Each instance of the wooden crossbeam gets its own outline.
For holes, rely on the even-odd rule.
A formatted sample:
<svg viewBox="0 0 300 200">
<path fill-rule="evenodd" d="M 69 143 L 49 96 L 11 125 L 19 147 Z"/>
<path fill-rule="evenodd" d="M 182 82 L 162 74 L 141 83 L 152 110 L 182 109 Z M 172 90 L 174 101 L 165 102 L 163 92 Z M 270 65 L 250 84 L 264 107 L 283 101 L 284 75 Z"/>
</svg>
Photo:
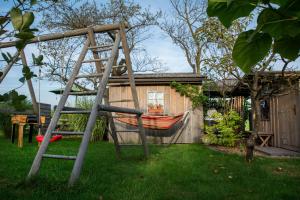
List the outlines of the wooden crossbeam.
<svg viewBox="0 0 300 200">
<path fill-rule="evenodd" d="M 66 38 L 83 35 L 89 34 L 88 33 L 91 27 L 87 28 L 86 28 L 69 31 L 62 33 L 47 34 L 39 36 L 37 36 L 34 38 L 28 41 L 27 44 L 34 43 L 36 43 L 46 41 L 56 40 Z M 120 24 L 112 24 L 108 25 L 97 25 L 93 27 L 92 26 L 94 33 L 98 33 L 116 30 L 119 30 L 120 28 Z M 0 48 L 3 48 L 12 47 L 16 45 L 17 41 L 14 41 L 10 42 L 6 42 L 0 43 Z M 126 27 L 128 27 L 128 24 L 125 24 Z"/>
</svg>

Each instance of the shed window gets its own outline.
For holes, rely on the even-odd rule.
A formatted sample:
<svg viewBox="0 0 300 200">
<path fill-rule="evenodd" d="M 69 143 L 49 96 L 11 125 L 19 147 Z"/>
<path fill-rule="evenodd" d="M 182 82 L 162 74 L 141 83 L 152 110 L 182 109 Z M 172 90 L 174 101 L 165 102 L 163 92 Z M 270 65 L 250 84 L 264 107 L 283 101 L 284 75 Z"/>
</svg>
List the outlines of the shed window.
<svg viewBox="0 0 300 200">
<path fill-rule="evenodd" d="M 147 93 L 149 94 L 148 95 L 147 98 L 148 102 L 147 109 L 148 113 L 153 114 L 163 114 L 164 112 L 164 94 L 163 92 L 151 91 Z"/>
<path fill-rule="evenodd" d="M 261 100 L 260 103 L 261 119 L 262 120 L 269 120 L 270 118 L 270 110 L 269 106 L 270 102 L 269 99 L 264 99 L 266 100 Z"/>
</svg>

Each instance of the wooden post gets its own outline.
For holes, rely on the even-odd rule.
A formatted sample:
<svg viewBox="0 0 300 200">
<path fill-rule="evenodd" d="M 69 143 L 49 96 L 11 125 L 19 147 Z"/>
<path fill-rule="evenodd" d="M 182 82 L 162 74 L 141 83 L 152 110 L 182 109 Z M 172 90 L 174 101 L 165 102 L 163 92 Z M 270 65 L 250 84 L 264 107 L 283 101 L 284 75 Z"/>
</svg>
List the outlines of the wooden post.
<svg viewBox="0 0 300 200">
<path fill-rule="evenodd" d="M 88 36 L 90 40 L 91 44 L 91 46 L 97 46 L 93 27 L 89 27 L 88 32 Z M 96 65 L 97 73 L 101 73 L 103 71 L 104 67 L 103 63 L 100 61 L 96 61 L 95 64 Z M 96 60 L 100 60 L 100 56 L 99 56 L 98 52 L 97 52 L 93 50 L 92 49 L 94 59 Z"/>
<path fill-rule="evenodd" d="M 125 26 L 126 25 L 122 24 L 120 26 L 120 32 L 122 43 L 122 45 L 124 52 L 126 63 L 131 90 L 135 108 L 139 110 L 140 110 L 137 92 L 136 89 L 134 78 L 132 67 L 132 65 L 130 57 L 130 53 L 129 48 L 127 42 L 125 30 Z M 141 116 L 140 116 L 138 117 L 137 118 L 138 124 L 140 131 L 140 135 L 141 139 L 144 149 L 144 154 L 146 158 L 149 156 L 149 152 L 147 144 L 145 132 L 142 121 Z"/>
<path fill-rule="evenodd" d="M 30 94 L 33 106 L 33 108 L 34 114 L 38 115 L 39 111 L 37 102 L 34 90 L 31 79 L 27 80 L 26 80 Z M 23 66 L 28 66 L 27 63 L 26 57 L 24 53 L 24 50 L 21 50 L 20 54 L 21 56 Z"/>
<path fill-rule="evenodd" d="M 116 55 L 120 42 L 120 38 L 119 33 L 117 36 L 112 50 L 110 59 L 108 61 L 100 83 L 98 87 L 98 91 L 92 109 L 90 116 L 88 120 L 82 141 L 80 145 L 79 151 L 76 158 L 75 164 L 74 164 L 70 179 L 69 180 L 69 186 L 73 186 L 73 185 L 79 177 L 88 146 L 91 135 L 95 124 L 96 118 L 98 115 L 98 105 L 101 104 L 103 98 L 105 93 L 106 87 L 112 68 L 114 58 Z"/>
<path fill-rule="evenodd" d="M 111 112 L 107 112 L 107 116 L 109 123 L 109 125 L 114 143 L 115 147 L 116 153 L 117 158 L 120 158 L 120 147 L 118 139 L 115 125 L 113 119 Z M 109 106 L 110 105 L 109 103 L 108 96 L 108 92 L 106 89 L 106 96 L 104 98 L 105 105 Z"/>
<path fill-rule="evenodd" d="M 45 135 L 42 143 L 36 155 L 28 175 L 26 180 L 28 180 L 38 173 L 40 167 L 43 154 L 46 152 L 49 143 L 51 138 L 52 132 L 55 128 L 59 119 L 60 115 L 60 113 L 65 105 L 66 102 L 73 84 L 79 71 L 81 66 L 89 47 L 90 43 L 89 39 L 87 39 L 85 43 L 82 51 L 76 63 L 72 74 L 67 84 L 63 93 L 56 109 L 49 125 Z"/>
<path fill-rule="evenodd" d="M 19 123 L 18 132 L 18 147 L 22 148 L 23 146 L 23 135 L 24 127 L 25 123 Z"/>
</svg>

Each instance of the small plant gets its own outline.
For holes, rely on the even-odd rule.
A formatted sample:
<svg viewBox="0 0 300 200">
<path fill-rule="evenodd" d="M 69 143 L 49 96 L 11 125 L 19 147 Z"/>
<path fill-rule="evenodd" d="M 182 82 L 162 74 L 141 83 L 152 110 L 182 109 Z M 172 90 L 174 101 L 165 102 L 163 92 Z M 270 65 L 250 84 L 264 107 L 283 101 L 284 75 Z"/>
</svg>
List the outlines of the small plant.
<svg viewBox="0 0 300 200">
<path fill-rule="evenodd" d="M 236 143 L 240 138 L 240 123 L 241 119 L 237 112 L 230 110 L 229 112 L 223 115 L 222 114 L 217 112 L 213 113 L 210 117 L 214 119 L 215 119 L 216 123 L 215 125 L 207 127 L 207 133 L 202 139 L 204 143 L 209 144 L 217 144 L 219 145 L 232 147 L 236 145 Z"/>
</svg>

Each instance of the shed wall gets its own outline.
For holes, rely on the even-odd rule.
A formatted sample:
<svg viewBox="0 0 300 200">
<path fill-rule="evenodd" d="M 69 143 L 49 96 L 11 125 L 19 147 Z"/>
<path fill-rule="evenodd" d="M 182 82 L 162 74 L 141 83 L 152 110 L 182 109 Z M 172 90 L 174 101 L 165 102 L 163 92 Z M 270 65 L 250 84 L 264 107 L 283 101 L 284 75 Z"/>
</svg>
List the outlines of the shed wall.
<svg viewBox="0 0 300 200">
<path fill-rule="evenodd" d="M 195 143 L 200 142 L 201 132 L 201 127 L 203 127 L 203 110 L 202 106 L 196 109 L 192 110 L 192 104 L 189 98 L 182 96 L 169 86 L 155 85 L 157 86 L 138 86 L 136 87 L 138 95 L 140 106 L 143 112 L 147 114 L 147 93 L 151 91 L 164 92 L 164 110 L 165 114 L 174 115 L 190 111 L 190 117 L 185 126 L 181 134 L 174 135 L 170 137 L 155 137 L 147 136 L 148 142 L 157 143 L 168 143 L 171 141 L 177 143 Z M 109 88 L 109 101 L 115 101 L 127 99 L 132 99 L 131 94 L 131 88 L 128 86 L 114 86 Z M 127 132 L 118 133 L 119 141 L 122 143 L 139 143 L 139 138 L 137 133 Z M 110 105 L 123 107 L 134 108 L 133 102 L 115 102 Z M 119 130 L 127 130 L 129 127 L 119 122 L 116 122 L 117 128 Z"/>
<path fill-rule="evenodd" d="M 273 134 L 273 138 L 271 142 L 272 146 L 289 149 L 289 150 L 300 151 L 300 98 L 299 91 L 295 91 L 285 92 L 287 93 L 277 95 L 270 98 L 270 120 L 265 121 L 261 121 L 259 130 L 260 132 L 271 133 Z"/>
</svg>

